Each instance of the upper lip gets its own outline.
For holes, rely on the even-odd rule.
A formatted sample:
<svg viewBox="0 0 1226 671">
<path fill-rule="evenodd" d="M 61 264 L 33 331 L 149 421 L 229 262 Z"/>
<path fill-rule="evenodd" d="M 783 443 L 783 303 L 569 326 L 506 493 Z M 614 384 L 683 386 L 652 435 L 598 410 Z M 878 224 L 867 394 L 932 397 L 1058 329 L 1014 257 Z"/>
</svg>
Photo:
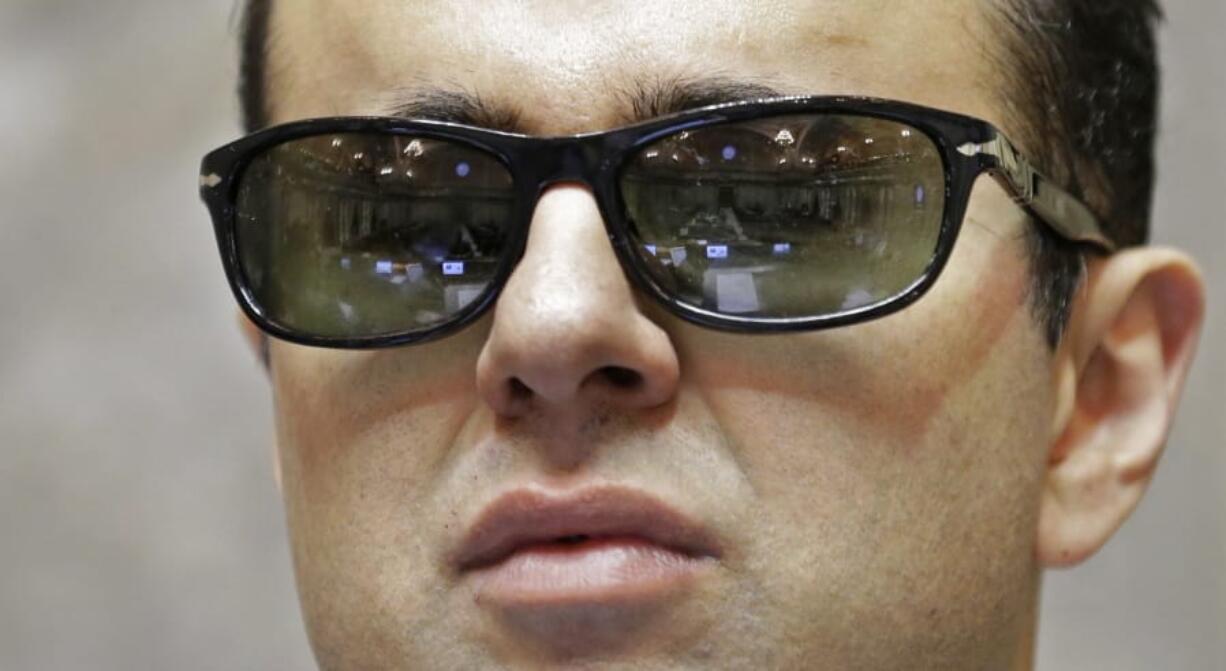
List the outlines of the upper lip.
<svg viewBox="0 0 1226 671">
<path fill-rule="evenodd" d="M 452 558 L 454 564 L 462 571 L 495 564 L 524 546 L 579 535 L 594 537 L 633 536 L 694 557 L 719 557 L 719 542 L 709 531 L 680 512 L 651 495 L 638 490 L 616 486 L 601 486 L 561 494 L 532 489 L 517 489 L 501 495 L 484 508 L 464 535 Z"/>
</svg>

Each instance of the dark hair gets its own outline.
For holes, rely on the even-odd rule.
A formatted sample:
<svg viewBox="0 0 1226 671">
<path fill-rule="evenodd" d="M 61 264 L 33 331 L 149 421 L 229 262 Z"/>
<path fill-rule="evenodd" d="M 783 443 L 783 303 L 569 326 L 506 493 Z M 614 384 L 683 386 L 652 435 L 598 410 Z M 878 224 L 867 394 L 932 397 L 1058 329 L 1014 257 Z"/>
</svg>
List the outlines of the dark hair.
<svg viewBox="0 0 1226 671">
<path fill-rule="evenodd" d="M 1148 239 L 1155 172 L 1154 151 L 1157 130 L 1159 74 L 1155 31 L 1162 15 L 1157 0 L 997 0 L 993 10 L 1004 29 L 1004 39 L 989 46 L 989 57 L 1000 65 L 999 102 L 1017 142 L 1045 173 L 1088 204 L 1102 221 L 1106 234 L 1120 247 L 1144 244 Z M 1071 300 L 1084 271 L 1080 251 L 1039 226 L 1032 226 L 1029 242 L 1034 273 L 1031 301 L 1053 347 L 1059 340 L 1067 319 Z"/>
<path fill-rule="evenodd" d="M 247 132 L 253 132 L 268 125 L 270 114 L 268 108 L 266 78 L 270 37 L 269 30 L 272 0 L 246 0 L 240 31 L 241 42 L 239 80 L 239 96 L 243 124 Z"/>
<path fill-rule="evenodd" d="M 998 64 L 1002 77 L 994 83 L 1011 134 L 1042 170 L 1088 204 L 1103 221 L 1105 231 L 1120 247 L 1143 244 L 1148 237 L 1154 178 L 1154 148 L 1157 126 L 1159 77 L 1155 31 L 1162 14 L 1156 0 L 985 0 L 994 19 L 1003 27 L 1003 39 L 987 42 L 988 57 Z M 1074 293 L 1083 275 L 1084 261 L 1080 250 L 1039 226 L 1031 226 L 1028 241 L 1033 266 L 1032 305 L 1052 347 L 1060 341 Z M 247 0 L 243 22 L 239 89 L 244 123 L 249 132 L 267 125 L 269 119 L 266 82 L 272 0 Z"/>
</svg>

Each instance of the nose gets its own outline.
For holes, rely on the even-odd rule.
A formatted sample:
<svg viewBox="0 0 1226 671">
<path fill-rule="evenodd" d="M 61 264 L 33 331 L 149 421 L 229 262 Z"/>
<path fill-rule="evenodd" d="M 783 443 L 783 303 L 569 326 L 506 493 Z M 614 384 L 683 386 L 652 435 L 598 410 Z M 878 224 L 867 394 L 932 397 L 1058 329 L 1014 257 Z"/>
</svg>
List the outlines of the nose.
<svg viewBox="0 0 1226 671">
<path fill-rule="evenodd" d="M 549 188 L 538 201 L 524 254 L 496 304 L 491 331 L 477 362 L 477 386 L 482 397 L 500 416 L 517 417 L 533 410 L 562 411 L 595 403 L 625 411 L 657 407 L 675 396 L 679 378 L 679 358 L 667 333 L 639 309 L 636 297 L 615 256 L 592 193 L 580 185 L 562 184 Z"/>
</svg>

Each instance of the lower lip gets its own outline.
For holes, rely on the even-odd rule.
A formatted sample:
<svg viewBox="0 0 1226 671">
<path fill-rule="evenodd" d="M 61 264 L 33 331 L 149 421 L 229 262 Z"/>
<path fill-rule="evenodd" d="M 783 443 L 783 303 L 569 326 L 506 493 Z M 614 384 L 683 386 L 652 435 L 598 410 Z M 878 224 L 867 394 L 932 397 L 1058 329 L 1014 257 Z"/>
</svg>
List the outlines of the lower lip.
<svg viewBox="0 0 1226 671">
<path fill-rule="evenodd" d="M 635 602 L 656 599 L 688 585 L 703 571 L 714 565 L 714 558 L 690 556 L 638 538 L 603 538 L 568 544 L 563 543 L 541 544 L 524 547 L 495 564 L 472 571 L 478 600 L 511 606 L 539 606 Z"/>
</svg>

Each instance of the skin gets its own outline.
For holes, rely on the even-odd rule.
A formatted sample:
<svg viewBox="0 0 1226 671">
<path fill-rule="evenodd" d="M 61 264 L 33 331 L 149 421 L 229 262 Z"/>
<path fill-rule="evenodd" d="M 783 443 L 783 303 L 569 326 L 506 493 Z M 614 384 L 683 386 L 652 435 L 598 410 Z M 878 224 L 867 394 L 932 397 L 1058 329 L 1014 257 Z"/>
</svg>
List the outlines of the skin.
<svg viewBox="0 0 1226 671">
<path fill-rule="evenodd" d="M 271 352 L 280 473 L 303 612 L 322 669 L 475 668 L 1030 669 L 1042 568 L 1079 562 L 1100 547 L 1136 505 L 1158 461 L 1203 315 L 1203 287 L 1194 265 L 1178 251 L 1148 248 L 1092 260 L 1065 339 L 1053 352 L 1028 306 L 1023 213 L 986 177 L 975 188 L 966 225 L 947 269 L 931 293 L 905 311 L 874 322 L 823 332 L 767 337 L 716 333 L 680 322 L 632 290 L 617 264 L 591 194 L 582 185 L 556 184 L 538 202 L 525 255 L 492 313 L 462 333 L 432 344 L 384 351 L 328 351 L 273 342 Z M 390 103 L 424 85 L 466 91 L 516 114 L 525 133 L 556 135 L 604 129 L 626 122 L 623 91 L 645 82 L 711 75 L 763 81 L 791 93 L 849 93 L 905 100 L 982 117 L 1009 131 L 995 103 L 997 83 L 980 40 L 995 31 L 976 0 L 946 2 L 730 1 L 477 2 L 300 0 L 280 3 L 273 13 L 269 92 L 273 122 L 323 116 L 385 113 Z M 560 634 L 562 623 L 480 607 L 445 556 L 480 509 L 503 491 L 535 483 L 557 488 L 612 482 L 650 491 L 715 530 L 727 545 L 717 568 L 690 592 L 651 614 L 606 613 L 601 625 Z M 636 371 L 641 384 L 625 386 L 603 372 L 610 365 Z M 529 391 L 512 394 L 512 378 Z"/>
</svg>

